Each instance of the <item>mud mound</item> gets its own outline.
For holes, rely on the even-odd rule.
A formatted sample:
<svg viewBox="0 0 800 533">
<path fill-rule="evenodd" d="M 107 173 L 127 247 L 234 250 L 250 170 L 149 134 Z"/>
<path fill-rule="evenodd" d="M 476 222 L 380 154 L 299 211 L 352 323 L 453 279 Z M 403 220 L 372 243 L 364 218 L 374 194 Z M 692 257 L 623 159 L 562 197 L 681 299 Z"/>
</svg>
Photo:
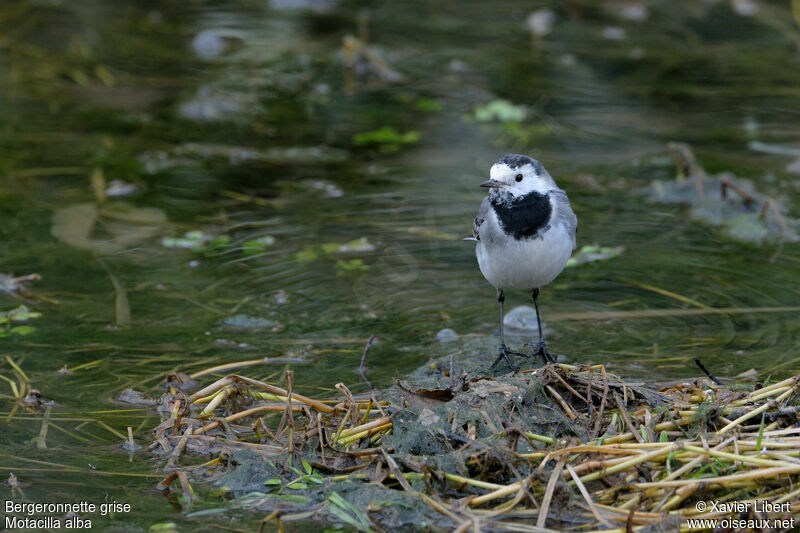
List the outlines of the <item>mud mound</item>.
<svg viewBox="0 0 800 533">
<path fill-rule="evenodd" d="M 740 512 L 698 511 L 697 501 L 758 499 L 775 503 L 775 516 L 789 518 L 800 510 L 800 461 L 800 429 L 797 425 L 799 376 L 753 390 L 718 385 L 704 378 L 657 391 L 621 380 L 600 366 L 554 364 L 509 375 L 451 375 L 445 364 L 434 364 L 388 390 L 355 397 L 342 383 L 338 384 L 339 399 L 314 399 L 292 392 L 294 376 L 288 371 L 286 388 L 231 374 L 189 396 L 174 388 L 161 398 L 162 422 L 155 429 L 151 452 L 165 457 L 165 489 L 178 478 L 190 503 L 189 476 L 221 486 L 229 497 L 220 513 L 247 508 L 280 522 L 305 521 L 344 523 L 358 530 L 423 530 L 540 531 L 547 527 L 615 530 L 672 531 L 686 527 L 686 518 L 742 517 Z"/>
</svg>

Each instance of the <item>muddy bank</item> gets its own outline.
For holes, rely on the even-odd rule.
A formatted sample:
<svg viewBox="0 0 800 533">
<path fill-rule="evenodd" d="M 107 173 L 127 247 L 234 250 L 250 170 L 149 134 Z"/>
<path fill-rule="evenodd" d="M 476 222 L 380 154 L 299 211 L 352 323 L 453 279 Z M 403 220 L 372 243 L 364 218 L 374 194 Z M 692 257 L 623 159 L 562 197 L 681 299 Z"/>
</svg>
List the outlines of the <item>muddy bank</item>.
<svg viewBox="0 0 800 533">
<path fill-rule="evenodd" d="M 344 384 L 336 384 L 337 397 L 312 398 L 292 392 L 296 378 L 290 370 L 282 387 L 232 374 L 188 395 L 175 386 L 160 399 L 161 424 L 155 428 L 150 452 L 163 458 L 166 475 L 160 488 L 183 493 L 184 505 L 191 507 L 192 483 L 212 483 L 222 489 L 217 515 L 244 508 L 267 517 L 267 521 L 344 523 L 358 530 L 435 530 L 530 531 L 578 526 L 602 530 L 674 531 L 687 525 L 686 518 L 730 516 L 724 513 L 698 512 L 697 501 L 758 499 L 776 503 L 777 515 L 787 518 L 800 510 L 792 488 L 800 479 L 800 428 L 795 428 L 800 375 L 774 384 L 720 385 L 705 377 L 658 389 L 624 381 L 600 365 L 553 364 L 512 374 L 457 370 L 446 360 L 429 364 L 390 389 L 354 396 Z"/>
</svg>

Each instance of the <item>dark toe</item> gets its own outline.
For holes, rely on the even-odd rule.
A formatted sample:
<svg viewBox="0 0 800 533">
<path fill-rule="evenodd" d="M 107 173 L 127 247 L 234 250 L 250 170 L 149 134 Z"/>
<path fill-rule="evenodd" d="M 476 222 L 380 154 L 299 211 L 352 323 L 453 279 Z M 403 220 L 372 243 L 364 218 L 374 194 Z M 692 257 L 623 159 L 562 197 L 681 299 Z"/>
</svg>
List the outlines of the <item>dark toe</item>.
<svg viewBox="0 0 800 533">
<path fill-rule="evenodd" d="M 499 347 L 499 354 L 492 364 L 490 368 L 494 368 L 503 358 L 511 370 L 515 373 L 519 371 L 519 367 L 511 362 L 509 355 L 515 355 L 519 356 L 528 357 L 527 355 L 519 352 L 515 352 L 508 350 L 504 344 Z"/>
</svg>

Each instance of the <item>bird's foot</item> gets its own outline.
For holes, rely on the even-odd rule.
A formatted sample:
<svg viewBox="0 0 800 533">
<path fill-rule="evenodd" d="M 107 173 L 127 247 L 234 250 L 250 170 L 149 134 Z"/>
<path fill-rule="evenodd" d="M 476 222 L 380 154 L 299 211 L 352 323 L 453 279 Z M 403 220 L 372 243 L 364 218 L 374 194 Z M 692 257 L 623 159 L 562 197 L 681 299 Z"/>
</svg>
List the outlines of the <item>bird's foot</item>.
<svg viewBox="0 0 800 533">
<path fill-rule="evenodd" d="M 522 357 L 530 357 L 526 354 L 521 352 L 517 352 L 509 350 L 505 345 L 506 344 L 501 344 L 499 348 L 499 354 L 492 364 L 490 368 L 494 368 L 502 359 L 504 359 L 512 371 L 516 373 L 519 369 L 519 366 L 513 364 L 508 356 L 512 355 Z"/>
<path fill-rule="evenodd" d="M 546 364 L 549 363 L 555 363 L 556 359 L 547 349 L 546 344 L 544 340 L 540 340 L 535 343 L 526 343 L 524 346 L 533 350 L 533 356 L 541 356 Z"/>
</svg>

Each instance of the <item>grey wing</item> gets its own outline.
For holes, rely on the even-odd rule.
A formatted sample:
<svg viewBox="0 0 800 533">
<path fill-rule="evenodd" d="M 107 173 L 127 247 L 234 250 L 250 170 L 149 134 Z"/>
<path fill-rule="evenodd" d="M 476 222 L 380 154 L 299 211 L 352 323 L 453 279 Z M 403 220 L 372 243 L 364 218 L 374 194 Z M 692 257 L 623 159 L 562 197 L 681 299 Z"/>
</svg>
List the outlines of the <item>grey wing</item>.
<svg viewBox="0 0 800 533">
<path fill-rule="evenodd" d="M 573 250 L 576 245 L 577 218 L 571 207 L 566 193 L 559 189 L 551 192 L 556 207 L 554 217 L 555 223 L 563 225 L 572 239 Z"/>
<path fill-rule="evenodd" d="M 473 239 L 480 241 L 480 228 L 486 219 L 488 215 L 490 207 L 490 203 L 488 197 L 483 200 L 478 213 L 474 220 L 473 225 Z"/>
</svg>

